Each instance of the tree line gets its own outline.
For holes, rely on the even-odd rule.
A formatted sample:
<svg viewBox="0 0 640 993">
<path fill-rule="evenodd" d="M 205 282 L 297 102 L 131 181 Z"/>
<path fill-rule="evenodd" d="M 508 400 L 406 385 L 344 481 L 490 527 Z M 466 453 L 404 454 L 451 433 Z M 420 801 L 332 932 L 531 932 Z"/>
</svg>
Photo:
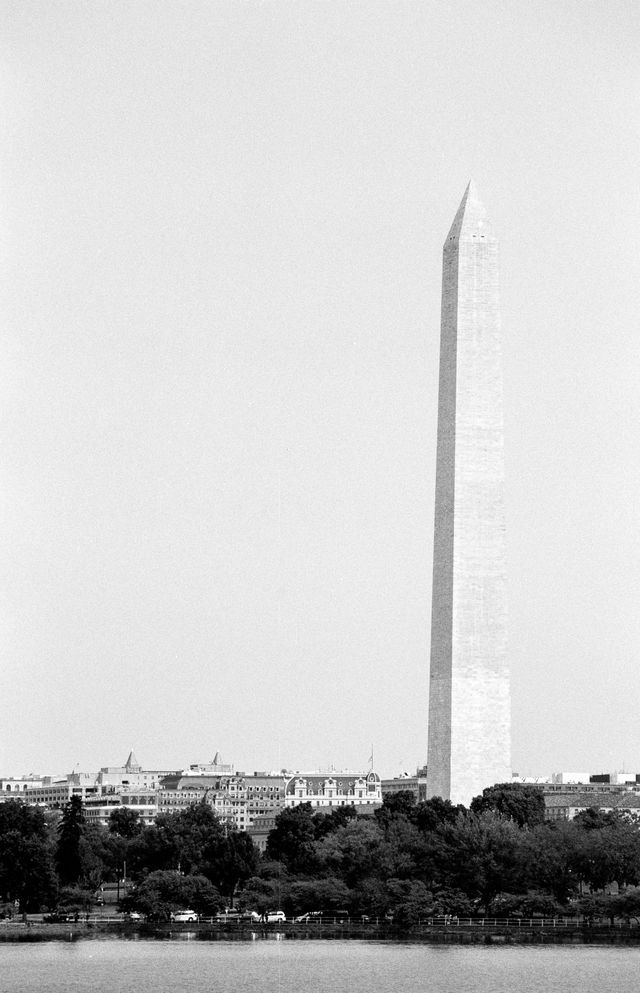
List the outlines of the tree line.
<svg viewBox="0 0 640 993">
<path fill-rule="evenodd" d="M 206 802 L 196 803 L 176 813 L 159 815 L 153 824 L 143 825 L 137 812 L 120 806 L 111 813 L 107 827 L 87 822 L 80 797 L 72 797 L 61 811 L 47 811 L 13 800 L 0 804 L 0 905 L 24 913 L 63 908 L 84 913 L 94 906 L 101 885 L 120 881 L 125 873 L 134 885 L 135 899 L 122 904 L 125 910 L 139 907 L 148 915 L 161 917 L 182 906 L 192 906 L 200 913 L 212 913 L 233 900 L 238 884 L 258 870 L 258 852 L 249 836 L 222 823 Z"/>
<path fill-rule="evenodd" d="M 231 906 L 260 912 L 281 908 L 289 916 L 315 911 L 348 913 L 353 917 L 393 915 L 395 922 L 408 925 L 425 916 L 494 916 L 581 913 L 591 916 L 636 916 L 640 911 L 640 835 L 637 825 L 616 814 L 590 809 L 570 822 L 545 822 L 543 796 L 536 787 L 509 784 L 488 788 L 466 808 L 435 798 L 418 804 L 410 791 L 388 796 L 373 814 L 359 815 L 349 806 L 318 813 L 308 803 L 280 811 L 261 856 L 249 836 L 223 823 L 204 800 L 176 813 L 159 815 L 153 824 L 143 825 L 135 812 L 123 807 L 113 810 L 107 827 L 87 823 L 80 798 L 72 798 L 61 812 L 47 812 L 15 800 L 0 804 L 0 902 L 24 913 L 63 907 L 88 911 L 101 884 L 121 879 L 124 867 L 133 885 L 121 901 L 121 910 L 136 910 L 155 920 L 167 919 L 172 911 L 186 907 L 206 915 Z"/>
</svg>

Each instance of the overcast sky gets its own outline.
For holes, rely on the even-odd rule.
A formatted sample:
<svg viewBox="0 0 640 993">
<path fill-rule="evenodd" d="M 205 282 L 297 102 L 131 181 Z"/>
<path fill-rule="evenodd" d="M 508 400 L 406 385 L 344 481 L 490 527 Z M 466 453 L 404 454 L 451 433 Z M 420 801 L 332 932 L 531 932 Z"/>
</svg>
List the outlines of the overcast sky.
<svg viewBox="0 0 640 993">
<path fill-rule="evenodd" d="M 0 775 L 63 772 L 123 763 L 131 746 L 145 768 L 176 768 L 220 754 L 239 769 L 366 767 L 373 746 L 377 771 L 392 775 L 426 762 L 431 580 L 442 244 L 470 177 L 474 178 L 501 242 L 514 769 L 521 771 L 640 769 L 640 193 L 640 7 L 635 0 L 520 2 L 237 2 L 3 0 L 0 6 L 2 108 L 0 252 L 1 572 Z"/>
</svg>

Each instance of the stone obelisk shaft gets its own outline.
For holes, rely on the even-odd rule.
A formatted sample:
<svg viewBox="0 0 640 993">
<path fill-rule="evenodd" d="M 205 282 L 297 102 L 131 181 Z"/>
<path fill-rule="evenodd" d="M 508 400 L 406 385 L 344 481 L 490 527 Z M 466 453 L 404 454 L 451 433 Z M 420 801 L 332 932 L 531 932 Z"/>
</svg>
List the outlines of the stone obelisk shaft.
<svg viewBox="0 0 640 993">
<path fill-rule="evenodd" d="M 499 308 L 498 246 L 474 186 L 470 182 L 444 246 L 433 581 L 427 794 L 466 804 L 486 786 L 510 780 L 510 686 L 506 636 L 506 587 L 501 335 Z"/>
</svg>

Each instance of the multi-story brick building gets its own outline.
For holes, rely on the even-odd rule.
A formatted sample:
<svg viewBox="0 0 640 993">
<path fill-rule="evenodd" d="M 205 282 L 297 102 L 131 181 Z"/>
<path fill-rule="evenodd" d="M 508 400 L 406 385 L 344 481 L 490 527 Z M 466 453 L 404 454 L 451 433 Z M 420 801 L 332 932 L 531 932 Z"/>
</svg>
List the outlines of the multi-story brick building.
<svg viewBox="0 0 640 993">
<path fill-rule="evenodd" d="M 246 830 L 253 822 L 255 818 L 268 812 L 281 809 L 284 805 L 284 798 L 287 776 L 278 773 L 256 772 L 249 774 L 241 772 L 230 775 L 212 775 L 204 773 L 194 773 L 190 772 L 167 777 L 162 782 L 162 794 L 170 792 L 176 796 L 187 792 L 193 796 L 192 803 L 200 799 L 205 799 L 222 819 L 232 824 L 240 830 Z"/>
</svg>

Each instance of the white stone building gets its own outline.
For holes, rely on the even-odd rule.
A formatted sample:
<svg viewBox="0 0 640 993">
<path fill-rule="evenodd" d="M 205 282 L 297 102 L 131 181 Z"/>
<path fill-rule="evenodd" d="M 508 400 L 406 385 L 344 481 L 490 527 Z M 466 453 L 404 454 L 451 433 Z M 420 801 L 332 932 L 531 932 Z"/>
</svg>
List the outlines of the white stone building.
<svg viewBox="0 0 640 993">
<path fill-rule="evenodd" d="M 331 772 L 298 773 L 289 779 L 285 791 L 285 807 L 291 807 L 304 803 L 310 803 L 313 808 L 334 808 L 344 806 L 353 806 L 357 808 L 369 808 L 382 805 L 382 785 L 379 775 L 373 771 L 367 772 Z"/>
</svg>

